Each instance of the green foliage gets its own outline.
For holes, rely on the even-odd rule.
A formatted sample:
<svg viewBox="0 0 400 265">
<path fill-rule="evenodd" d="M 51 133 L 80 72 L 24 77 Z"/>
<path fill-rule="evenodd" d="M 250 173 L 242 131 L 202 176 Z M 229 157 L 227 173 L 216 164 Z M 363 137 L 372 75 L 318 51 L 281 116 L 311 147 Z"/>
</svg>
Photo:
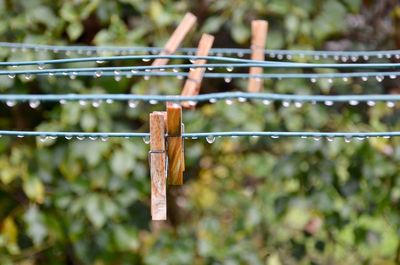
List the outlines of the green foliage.
<svg viewBox="0 0 400 265">
<path fill-rule="evenodd" d="M 369 139 L 347 143 L 337 139 L 331 142 L 308 139 L 218 139 L 211 145 L 201 140 L 186 140 L 185 186 L 169 189 L 169 222 L 159 227 L 151 223 L 149 204 L 150 195 L 147 147 L 141 140 L 115 139 L 104 141 L 54 139 L 43 142 L 38 139 L 1 137 L 0 145 L 0 264 L 265 264 L 274 265 L 297 264 L 397 264 L 400 260 L 400 218 L 399 139 Z M 185 38 L 184 47 L 195 47 L 202 32 L 215 34 L 217 47 L 249 47 L 251 19 L 269 19 L 268 48 L 301 49 L 323 49 L 333 44 L 345 49 L 395 49 L 393 24 L 400 19 L 399 5 L 382 14 L 372 1 L 348 0 L 295 0 L 141 1 L 129 0 L 109 1 L 103 0 L 83 1 L 40 0 L 18 1 L 0 0 L 0 33 L 2 41 L 53 44 L 125 45 L 130 46 L 162 46 L 186 11 L 193 11 L 199 18 L 199 26 Z M 222 102 L 211 105 L 206 104 L 184 114 L 186 132 L 242 130 L 289 131 L 382 131 L 400 130 L 397 108 L 391 109 L 381 104 L 369 109 L 361 105 L 356 107 L 305 105 L 301 108 L 255 103 L 226 105 Z M 47 103 L 32 111 L 25 103 L 12 108 L 0 106 L 0 125 L 1 129 L 80 131 L 148 131 L 148 113 L 165 107 L 141 104 L 133 110 L 120 103 L 80 106 L 77 102 L 63 105 Z M 116 83 L 113 78 L 51 78 L 39 77 L 31 79 L 0 77 L 0 93 L 135 93 L 178 94 L 183 82 L 174 78 L 124 79 Z M 265 80 L 265 90 L 280 93 L 387 93 L 396 85 L 389 82 L 378 83 L 374 81 L 329 84 L 325 79 L 313 84 L 306 80 Z M 7 61 L 57 58 L 66 56 L 58 53 L 23 51 L 13 52 L 6 49 L 0 51 L 1 59 Z M 204 80 L 202 92 L 246 89 L 246 81 L 236 80 L 226 85 L 222 80 Z M 379 24 L 372 23 L 383 19 L 388 31 L 382 35 Z M 356 18 L 365 22 L 360 26 L 349 23 Z M 118 62 L 123 66 L 133 63 Z"/>
</svg>

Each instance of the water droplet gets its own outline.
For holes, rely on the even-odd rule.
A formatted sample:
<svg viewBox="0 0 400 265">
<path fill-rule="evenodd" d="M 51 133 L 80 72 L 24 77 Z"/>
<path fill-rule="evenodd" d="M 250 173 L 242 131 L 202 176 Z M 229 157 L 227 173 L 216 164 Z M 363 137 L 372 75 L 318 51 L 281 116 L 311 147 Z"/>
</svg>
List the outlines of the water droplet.
<svg viewBox="0 0 400 265">
<path fill-rule="evenodd" d="M 356 139 L 360 141 L 362 141 L 366 138 L 362 136 L 361 136 L 357 136 Z"/>
<path fill-rule="evenodd" d="M 382 59 L 383 57 L 383 55 L 382 54 L 379 54 L 378 53 L 377 58 Z"/>
<path fill-rule="evenodd" d="M 271 138 L 276 139 L 280 138 L 279 137 L 278 135 L 272 135 Z"/>
<path fill-rule="evenodd" d="M 303 139 L 307 139 L 309 137 L 305 135 L 302 135 L 301 138 Z"/>
<path fill-rule="evenodd" d="M 241 58 L 242 57 L 245 55 L 241 52 L 239 52 L 238 51 L 237 56 Z"/>
<path fill-rule="evenodd" d="M 217 102 L 217 99 L 213 98 L 212 98 L 208 101 L 213 104 Z"/>
<path fill-rule="evenodd" d="M 43 70 L 45 68 L 45 64 L 39 64 L 38 67 L 39 70 Z"/>
<path fill-rule="evenodd" d="M 346 56 L 342 56 L 341 58 L 342 62 L 347 62 L 348 61 L 348 57 Z"/>
<path fill-rule="evenodd" d="M 108 141 L 108 136 L 103 136 L 99 139 L 102 139 L 100 140 L 104 142 Z"/>
<path fill-rule="evenodd" d="M 111 99 L 106 99 L 106 103 L 108 104 L 112 104 L 114 101 Z"/>
<path fill-rule="evenodd" d="M 247 101 L 247 99 L 243 97 L 239 97 L 238 99 L 239 100 L 237 101 L 242 103 Z"/>
<path fill-rule="evenodd" d="M 356 62 L 358 59 L 358 57 L 356 56 L 351 56 L 351 60 L 354 62 Z"/>
<path fill-rule="evenodd" d="M 115 77 L 114 75 L 114 80 L 117 82 L 121 81 L 122 77 L 118 75 L 116 75 Z"/>
<path fill-rule="evenodd" d="M 44 135 L 45 136 L 40 136 L 39 138 L 40 142 L 46 142 L 48 139 L 48 137 Z"/>
<path fill-rule="evenodd" d="M 150 76 L 148 75 L 144 75 L 143 78 L 144 80 L 148 81 L 150 78 Z"/>
<path fill-rule="evenodd" d="M 290 60 L 292 59 L 292 55 L 288 54 L 287 53 L 286 57 L 289 61 Z"/>
<path fill-rule="evenodd" d="M 379 82 L 382 82 L 384 80 L 384 76 L 376 76 L 376 80 Z"/>
<path fill-rule="evenodd" d="M 40 101 L 38 100 L 33 100 L 29 101 L 29 106 L 34 109 L 38 107 L 40 105 Z"/>
<path fill-rule="evenodd" d="M 282 101 L 282 106 L 286 108 L 290 106 L 290 101 Z"/>
<path fill-rule="evenodd" d="M 336 55 L 333 57 L 335 61 L 338 61 L 339 60 L 339 56 L 337 55 Z"/>
<path fill-rule="evenodd" d="M 343 79 L 341 79 L 345 82 L 348 82 L 349 80 L 349 78 L 347 77 L 343 77 Z"/>
<path fill-rule="evenodd" d="M 225 102 L 227 105 L 232 105 L 233 104 L 233 100 L 231 99 L 226 99 Z"/>
<path fill-rule="evenodd" d="M 326 81 L 328 81 L 328 83 L 332 84 L 333 82 L 334 81 L 330 78 Z"/>
<path fill-rule="evenodd" d="M 376 104 L 376 102 L 371 100 L 369 100 L 368 102 L 367 100 L 367 105 L 371 107 L 375 106 Z"/>
<path fill-rule="evenodd" d="M 226 67 L 226 69 L 228 72 L 232 72 L 234 69 L 234 68 L 230 66 L 231 67 Z"/>
<path fill-rule="evenodd" d="M 384 56 L 388 59 L 390 59 L 392 55 L 391 54 L 387 54 Z"/>
<path fill-rule="evenodd" d="M 182 75 L 178 75 L 175 77 L 179 80 L 181 80 L 185 77 Z"/>
<path fill-rule="evenodd" d="M 312 138 L 316 141 L 320 141 L 321 140 L 321 136 L 316 136 Z"/>
<path fill-rule="evenodd" d="M 32 78 L 32 74 L 25 74 L 24 77 L 26 80 L 31 80 Z"/>
<path fill-rule="evenodd" d="M 129 108 L 136 108 L 138 104 L 138 101 L 134 100 L 129 100 L 128 103 Z"/>
<path fill-rule="evenodd" d="M 226 83 L 230 83 L 232 79 L 229 77 L 225 77 L 224 80 Z"/>
<path fill-rule="evenodd" d="M 179 71 L 179 69 L 175 68 L 174 68 L 171 70 L 175 73 L 178 73 Z"/>
<path fill-rule="evenodd" d="M 142 61 L 145 62 L 149 62 L 150 60 L 150 58 L 142 58 Z"/>
<path fill-rule="evenodd" d="M 17 135 L 17 138 L 24 138 L 24 135 Z"/>
<path fill-rule="evenodd" d="M 352 137 L 350 136 L 346 136 L 344 139 L 344 140 L 346 143 L 350 143 L 352 139 Z"/>
<path fill-rule="evenodd" d="M 215 141 L 215 137 L 211 135 L 206 137 L 206 141 L 210 144 L 214 143 Z"/>
<path fill-rule="evenodd" d="M 96 60 L 97 65 L 98 64 L 102 64 L 106 62 L 103 60 Z"/>
<path fill-rule="evenodd" d="M 76 138 L 81 141 L 85 139 L 85 137 L 83 136 L 77 136 Z"/>
<path fill-rule="evenodd" d="M 87 105 L 87 101 L 85 100 L 79 100 L 79 105 L 82 106 L 86 106 Z"/>
<path fill-rule="evenodd" d="M 102 102 L 101 100 L 94 100 L 93 102 L 92 100 L 92 106 L 95 108 L 101 107 L 100 106 Z"/>
<path fill-rule="evenodd" d="M 364 54 L 363 58 L 366 62 L 367 61 L 369 60 L 369 56 L 365 55 Z"/>
<path fill-rule="evenodd" d="M 102 76 L 102 71 L 96 71 L 95 73 L 95 77 L 98 78 Z"/>
<path fill-rule="evenodd" d="M 294 105 L 296 108 L 301 108 L 303 105 L 303 103 L 301 102 L 295 102 Z"/>
<path fill-rule="evenodd" d="M 395 102 L 391 101 L 387 101 L 386 103 L 387 107 L 391 108 L 395 107 Z"/>
<path fill-rule="evenodd" d="M 145 136 L 144 138 L 143 136 L 143 140 L 145 144 L 149 144 L 150 142 L 150 137 L 149 136 Z"/>
<path fill-rule="evenodd" d="M 215 69 L 212 67 L 208 67 L 206 68 L 210 71 L 213 71 Z"/>
<path fill-rule="evenodd" d="M 134 69 L 133 70 L 132 68 L 131 73 L 134 74 L 138 73 L 138 71 Z"/>
<path fill-rule="evenodd" d="M 264 99 L 266 100 L 262 100 L 262 102 L 264 105 L 268 105 L 272 102 L 270 100 Z"/>
<path fill-rule="evenodd" d="M 48 136 L 48 138 L 52 140 L 56 140 L 57 138 L 57 136 Z"/>
<path fill-rule="evenodd" d="M 119 70 L 114 70 L 114 74 L 116 75 L 120 75 L 121 73 L 121 71 Z"/>
<path fill-rule="evenodd" d="M 314 58 L 315 60 L 319 60 L 320 58 L 320 56 L 319 55 L 315 55 Z"/>
<path fill-rule="evenodd" d="M 395 75 L 390 75 L 389 78 L 392 79 L 396 79 L 397 76 Z"/>
<path fill-rule="evenodd" d="M 11 79 L 13 79 L 17 76 L 14 74 L 8 74 L 8 77 Z"/>
<path fill-rule="evenodd" d="M 360 103 L 356 100 L 350 100 L 349 103 L 351 106 L 355 106 L 359 104 Z"/>
<path fill-rule="evenodd" d="M 62 105 L 63 105 L 67 103 L 68 102 L 64 99 L 62 99 L 58 102 Z"/>
<path fill-rule="evenodd" d="M 312 78 L 309 80 L 313 83 L 316 83 L 317 81 L 317 79 L 316 78 Z"/>
<path fill-rule="evenodd" d="M 69 78 L 72 80 L 76 79 L 76 77 L 78 73 L 76 72 L 72 72 L 71 74 L 70 72 Z"/>
<path fill-rule="evenodd" d="M 333 142 L 334 141 L 334 137 L 330 136 L 326 137 L 326 138 L 328 142 Z"/>
<path fill-rule="evenodd" d="M 331 106 L 335 103 L 332 101 L 331 101 L 328 100 L 323 103 L 327 106 Z"/>
<path fill-rule="evenodd" d="M 360 78 L 363 80 L 361 81 L 365 81 L 364 82 L 368 80 L 368 77 L 364 76 Z"/>
<path fill-rule="evenodd" d="M 278 54 L 277 57 L 278 60 L 282 60 L 283 59 L 283 55 L 282 54 Z"/>
<path fill-rule="evenodd" d="M 12 100 L 8 100 L 7 99 L 6 104 L 8 107 L 12 107 L 16 105 L 16 101 Z"/>
<path fill-rule="evenodd" d="M 149 100 L 149 103 L 152 105 L 154 105 L 158 103 L 158 101 L 154 99 L 150 99 L 152 100 Z"/>
</svg>

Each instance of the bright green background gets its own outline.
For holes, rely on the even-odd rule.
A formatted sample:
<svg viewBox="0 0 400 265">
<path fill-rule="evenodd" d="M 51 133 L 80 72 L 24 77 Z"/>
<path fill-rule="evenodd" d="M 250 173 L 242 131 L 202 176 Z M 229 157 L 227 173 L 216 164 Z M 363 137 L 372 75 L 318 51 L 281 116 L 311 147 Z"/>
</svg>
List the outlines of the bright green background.
<svg viewBox="0 0 400 265">
<path fill-rule="evenodd" d="M 107 142 L 57 139 L 43 143 L 38 139 L 1 137 L 0 145 L 0 264 L 224 264 L 228 265 L 243 264 L 400 264 L 400 165 L 399 139 L 371 139 L 346 143 L 341 138 L 334 141 L 303 139 L 218 139 L 212 146 L 204 140 L 189 140 L 185 143 L 187 168 L 184 187 L 170 190 L 169 222 L 155 229 L 150 220 L 149 197 L 148 146 L 138 139 L 111 139 Z M 0 40 L 31 43 L 145 46 L 162 46 L 185 13 L 190 10 L 199 17 L 197 28 L 186 37 L 183 47 L 195 47 L 203 31 L 216 36 L 215 47 L 249 47 L 251 19 L 266 19 L 271 23 L 267 44 L 270 49 L 330 49 L 367 50 L 400 48 L 400 6 L 389 0 L 370 1 L 352 0 L 259 0 L 255 1 L 225 0 L 211 1 L 75 0 L 0 0 Z M 226 105 L 222 102 L 214 105 L 205 104 L 183 114 L 187 132 L 244 130 L 289 131 L 400 131 L 398 109 L 379 104 L 371 109 L 361 105 L 354 107 L 338 104 L 333 107 L 306 104 L 300 109 L 294 107 L 284 108 L 278 103 L 267 106 L 256 103 Z M 134 110 L 121 103 L 104 104 L 99 108 L 71 103 L 61 106 L 57 104 L 43 104 L 33 111 L 25 103 L 12 108 L 0 105 L 0 129 L 80 131 L 148 131 L 148 114 L 153 110 L 163 110 L 164 106 L 140 105 Z M 38 78 L 28 81 L 21 77 L 13 79 L 0 77 L 0 93 L 131 93 L 175 94 L 180 92 L 183 82 L 175 78 L 125 79 L 117 82 L 112 78 Z M 338 80 L 331 84 L 325 79 L 313 84 L 308 80 L 265 81 L 265 90 L 280 93 L 342 94 L 347 93 L 395 93 L 398 81 L 389 80 L 379 83 L 371 79 L 366 82 L 356 81 L 346 84 Z M 28 51 L 1 49 L 2 60 L 25 60 L 63 57 L 67 55 Z M 204 80 L 203 93 L 215 91 L 244 90 L 247 81 Z M 126 61 L 115 65 L 128 65 Z"/>
</svg>

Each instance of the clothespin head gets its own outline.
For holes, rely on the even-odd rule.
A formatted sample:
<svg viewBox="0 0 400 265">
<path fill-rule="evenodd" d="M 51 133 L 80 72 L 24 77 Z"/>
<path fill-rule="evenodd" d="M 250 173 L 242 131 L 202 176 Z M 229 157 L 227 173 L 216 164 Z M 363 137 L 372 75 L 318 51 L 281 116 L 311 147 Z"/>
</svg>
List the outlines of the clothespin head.
<svg viewBox="0 0 400 265">
<path fill-rule="evenodd" d="M 197 19 L 193 14 L 188 12 L 186 14 L 165 45 L 163 51 L 159 54 L 162 55 L 169 55 L 174 54 L 187 34 L 194 25 Z M 165 65 L 168 63 L 169 59 L 165 58 L 161 58 L 153 61 L 152 66 L 160 66 Z"/>
<path fill-rule="evenodd" d="M 167 205 L 166 182 L 167 174 L 166 176 L 167 158 L 166 154 L 165 131 L 166 126 L 165 121 L 166 112 L 152 112 L 150 115 L 150 149 L 149 156 L 151 180 L 151 212 L 152 220 L 167 220 Z"/>
<path fill-rule="evenodd" d="M 185 82 L 184 87 L 181 94 L 183 96 L 194 96 L 199 94 L 202 80 L 206 68 L 193 68 L 189 73 L 189 75 Z M 201 57 L 208 56 L 210 50 L 212 46 L 214 41 L 214 36 L 207 34 L 203 34 L 199 42 L 197 51 L 195 56 Z M 197 102 L 183 102 L 182 105 L 185 108 L 194 108 Z M 205 64 L 207 61 L 204 59 L 197 59 L 194 64 Z"/>
<path fill-rule="evenodd" d="M 184 146 L 182 134 L 183 125 L 182 122 L 182 106 L 176 103 L 168 102 L 167 105 L 167 143 L 168 165 L 168 177 L 167 177 L 169 185 L 182 185 L 183 183 L 184 159 Z"/>
<path fill-rule="evenodd" d="M 251 60 L 264 61 L 265 58 L 264 51 L 267 38 L 268 28 L 268 22 L 264 20 L 253 20 L 252 23 L 252 33 L 251 48 L 252 52 L 251 56 Z M 251 77 L 248 83 L 248 92 L 254 93 L 256 92 L 260 92 L 263 86 L 263 81 L 261 78 L 257 78 Z M 263 68 L 259 67 L 250 67 L 250 75 L 259 75 L 263 73 Z"/>
</svg>

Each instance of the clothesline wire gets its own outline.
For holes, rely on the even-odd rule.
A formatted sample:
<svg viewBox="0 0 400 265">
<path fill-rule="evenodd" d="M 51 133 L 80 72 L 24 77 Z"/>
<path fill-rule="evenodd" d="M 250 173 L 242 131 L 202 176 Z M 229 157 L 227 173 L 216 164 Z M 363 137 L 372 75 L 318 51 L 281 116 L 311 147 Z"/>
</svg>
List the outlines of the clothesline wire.
<svg viewBox="0 0 400 265">
<path fill-rule="evenodd" d="M 6 48 L 33 49 L 37 51 L 44 50 L 69 51 L 90 51 L 94 52 L 101 51 L 111 51 L 134 52 L 149 52 L 158 53 L 164 50 L 162 47 L 141 47 L 119 46 L 77 46 L 55 45 L 33 44 L 20 43 L 0 42 L 0 47 Z M 363 51 L 340 51 L 322 50 L 318 51 L 306 50 L 265 50 L 265 54 L 279 54 L 288 55 L 286 54 L 295 55 L 301 54 L 308 55 L 317 55 L 324 56 L 322 55 L 333 56 L 361 56 L 365 55 L 372 56 L 377 56 L 389 54 L 392 55 L 400 55 L 400 50 Z M 247 54 L 251 53 L 251 49 L 239 48 L 212 48 L 209 52 L 214 53 L 232 54 L 235 53 Z M 181 48 L 176 51 L 180 52 L 193 53 L 197 51 L 197 48 Z"/>
<path fill-rule="evenodd" d="M 226 61 L 226 62 L 250 64 L 246 66 L 255 66 L 266 65 L 269 67 L 273 67 L 277 66 L 281 67 L 286 66 L 309 67 L 322 67 L 329 66 L 329 68 L 344 67 L 348 67 L 352 68 L 359 67 L 379 67 L 384 66 L 386 67 L 392 65 L 396 67 L 397 63 L 349 63 L 345 64 L 341 63 L 340 64 L 330 63 L 321 64 L 311 63 L 284 62 L 272 61 L 261 61 L 246 59 L 228 57 L 214 56 L 202 56 L 180 55 L 133 55 L 129 56 L 119 56 L 97 57 L 71 58 L 63 59 L 43 60 L 21 61 L 14 61 L 0 62 L 0 66 L 20 66 L 35 65 L 60 64 L 70 63 L 93 62 L 101 62 L 101 63 L 119 60 L 137 60 L 168 59 L 182 59 L 194 61 L 202 59 L 210 61 Z M 228 67 L 232 64 L 218 64 L 222 67 Z M 186 64 L 189 65 L 194 66 L 194 64 Z"/>
<path fill-rule="evenodd" d="M 199 102 L 232 99 L 230 100 L 237 99 L 241 101 L 247 100 L 266 100 L 275 101 L 324 102 L 328 101 L 335 102 L 344 102 L 355 101 L 359 102 L 376 101 L 400 101 L 400 94 L 390 94 L 352 95 L 302 95 L 286 94 L 264 93 L 230 92 L 223 92 L 221 93 L 211 93 L 192 96 L 168 95 L 148 95 L 126 94 L 41 94 L 33 94 L 29 95 L 25 94 L 0 94 L 0 101 L 39 101 L 43 102 L 48 101 L 71 101 L 90 100 L 95 101 L 102 100 L 125 101 L 134 100 L 148 102 L 179 102 L 190 101 Z"/>
<path fill-rule="evenodd" d="M 271 138 L 283 137 L 346 137 L 350 138 L 355 137 L 363 138 L 372 137 L 389 137 L 400 136 L 400 131 L 388 132 L 282 132 L 278 131 L 264 132 L 265 131 L 257 132 L 235 131 L 228 132 L 210 132 L 188 133 L 183 133 L 182 136 L 186 138 L 190 138 L 194 139 L 196 138 L 219 137 L 273 137 Z M 149 137 L 150 133 L 142 132 L 144 133 L 138 132 L 71 132 L 49 131 L 18 131 L 0 130 L 0 136 L 15 136 L 19 137 L 30 136 L 42 136 L 65 137 L 105 137 L 128 138 Z"/>
</svg>

